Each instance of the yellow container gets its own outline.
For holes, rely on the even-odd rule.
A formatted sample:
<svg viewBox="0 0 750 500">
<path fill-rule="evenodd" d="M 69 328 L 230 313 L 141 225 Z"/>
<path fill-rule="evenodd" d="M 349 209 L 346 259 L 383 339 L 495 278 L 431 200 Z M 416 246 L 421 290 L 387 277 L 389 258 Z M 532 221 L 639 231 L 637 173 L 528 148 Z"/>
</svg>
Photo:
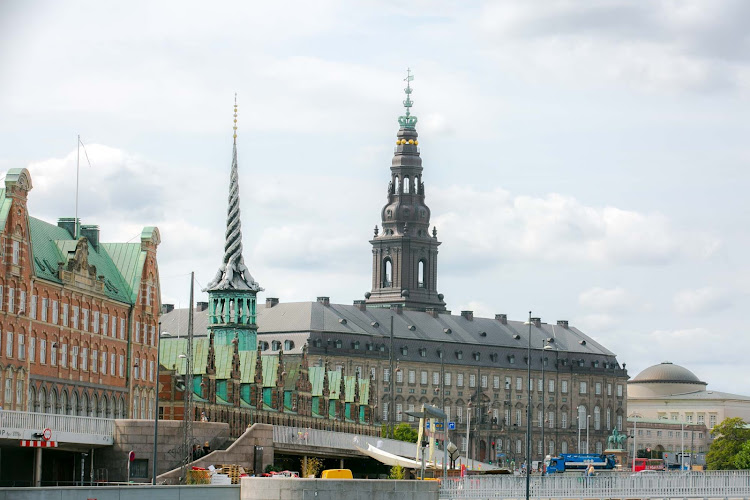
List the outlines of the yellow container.
<svg viewBox="0 0 750 500">
<path fill-rule="evenodd" d="M 353 479 L 352 473 L 350 469 L 330 469 L 322 471 L 321 478 L 326 479 Z"/>
</svg>

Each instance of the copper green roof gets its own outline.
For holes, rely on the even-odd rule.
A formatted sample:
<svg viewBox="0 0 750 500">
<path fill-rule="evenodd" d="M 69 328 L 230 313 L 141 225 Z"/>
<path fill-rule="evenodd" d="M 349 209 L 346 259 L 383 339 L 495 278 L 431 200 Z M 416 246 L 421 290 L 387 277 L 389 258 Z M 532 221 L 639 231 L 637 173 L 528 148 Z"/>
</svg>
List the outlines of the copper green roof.
<svg viewBox="0 0 750 500">
<path fill-rule="evenodd" d="M 338 370 L 328 371 L 329 389 L 329 399 L 339 399 L 339 393 L 341 377 L 342 373 Z"/>
<path fill-rule="evenodd" d="M 253 383 L 255 374 L 255 363 L 257 352 L 255 351 L 239 351 L 240 358 L 241 374 L 240 383 Z"/>
<path fill-rule="evenodd" d="M 276 356 L 262 356 L 261 361 L 262 361 L 263 377 L 263 387 L 275 387 L 276 383 L 276 379 L 279 361 L 279 358 Z"/>
<path fill-rule="evenodd" d="M 323 396 L 324 367 L 314 366 L 309 368 L 309 379 L 311 383 L 311 392 L 312 396 Z"/>
<path fill-rule="evenodd" d="M 66 262 L 75 250 L 77 242 L 67 230 L 33 217 L 28 217 L 31 238 L 32 260 L 34 264 L 34 274 L 38 277 L 61 284 L 58 274 L 58 262 Z M 103 275 L 105 284 L 104 292 L 111 299 L 130 304 L 135 303 L 140 277 L 131 284 L 126 281 L 108 252 L 108 247 L 115 247 L 129 244 L 100 244 L 98 250 L 89 242 L 88 260 L 90 265 L 95 265 L 97 276 Z M 4 199 L 0 209 L 0 220 L 4 219 L 2 213 L 8 200 Z M 141 255 L 140 244 L 135 244 L 138 250 Z M 140 268 L 144 267 L 141 261 Z"/>
<path fill-rule="evenodd" d="M 142 252 L 140 243 L 103 243 L 99 245 L 106 250 L 123 278 L 124 282 L 128 285 L 132 300 L 134 304 L 137 298 L 138 289 L 145 260 L 145 252 Z"/>
</svg>

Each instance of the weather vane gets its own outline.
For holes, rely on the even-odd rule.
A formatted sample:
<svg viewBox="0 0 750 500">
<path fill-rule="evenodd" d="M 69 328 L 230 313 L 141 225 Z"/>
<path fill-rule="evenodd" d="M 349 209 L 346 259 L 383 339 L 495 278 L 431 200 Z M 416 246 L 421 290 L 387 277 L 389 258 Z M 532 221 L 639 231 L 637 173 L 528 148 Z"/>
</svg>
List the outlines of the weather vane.
<svg viewBox="0 0 750 500">
<path fill-rule="evenodd" d="M 403 102 L 406 111 L 404 116 L 400 116 L 398 120 L 400 125 L 404 128 L 410 129 L 414 129 L 417 122 L 417 117 L 410 114 L 410 109 L 414 104 L 410 97 L 412 90 L 409 83 L 414 80 L 414 76 L 411 72 L 410 68 L 407 68 L 407 77 L 403 80 L 407 82 L 407 86 L 404 90 L 406 98 Z"/>
</svg>

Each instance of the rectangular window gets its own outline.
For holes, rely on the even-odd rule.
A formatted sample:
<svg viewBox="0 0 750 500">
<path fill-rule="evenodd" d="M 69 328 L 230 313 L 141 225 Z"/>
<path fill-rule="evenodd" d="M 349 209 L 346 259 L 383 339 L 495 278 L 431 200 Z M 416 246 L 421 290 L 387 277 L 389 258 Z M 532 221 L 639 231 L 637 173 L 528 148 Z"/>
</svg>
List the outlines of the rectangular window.
<svg viewBox="0 0 750 500">
<path fill-rule="evenodd" d="M 32 319 L 36 319 L 37 315 L 37 296 L 32 294 L 31 299 L 31 305 L 30 316 Z M 0 287 L 0 295 L 2 291 L 2 287 Z"/>
<path fill-rule="evenodd" d="M 88 348 L 84 347 L 81 350 L 81 370 L 86 371 L 88 370 Z"/>
<path fill-rule="evenodd" d="M 716 426 L 717 419 L 717 415 L 714 414 L 710 414 L 709 417 L 709 427 L 712 428 Z"/>
<path fill-rule="evenodd" d="M 3 288 L 1 284 L 0 286 L 0 310 L 4 309 L 3 308 L 4 297 L 3 292 Z"/>
<path fill-rule="evenodd" d="M 622 415 L 617 415 L 617 428 L 619 432 L 622 432 L 623 428 L 623 420 Z"/>
<path fill-rule="evenodd" d="M 445 384 L 446 386 L 450 386 L 451 384 L 451 374 L 450 372 L 446 372 L 445 375 Z"/>
<path fill-rule="evenodd" d="M 79 346 L 72 346 L 71 353 L 71 368 L 73 369 L 77 369 L 77 362 L 79 350 Z"/>
<path fill-rule="evenodd" d="M 612 385 L 613 384 L 609 383 L 607 385 L 607 395 L 610 396 L 612 395 Z"/>
<path fill-rule="evenodd" d="M 146 288 L 145 299 L 146 305 L 151 305 L 151 285 L 148 285 L 147 283 Z"/>
<path fill-rule="evenodd" d="M 384 402 L 383 405 L 383 413 L 382 420 L 384 421 L 388 421 L 390 420 L 389 409 L 389 402 Z"/>
<path fill-rule="evenodd" d="M 623 397 L 623 386 L 620 384 L 618 384 L 616 388 L 617 392 L 617 397 Z"/>
<path fill-rule="evenodd" d="M 69 304 L 65 303 L 63 303 L 62 308 L 62 322 L 65 327 L 69 326 Z"/>
<path fill-rule="evenodd" d="M 428 372 L 426 371 L 421 371 L 420 376 L 420 384 L 423 385 L 427 385 L 428 381 Z"/>
<path fill-rule="evenodd" d="M 566 429 L 568 428 L 568 416 L 567 412 L 562 412 L 561 415 L 561 428 Z"/>
<path fill-rule="evenodd" d="M 548 392 L 550 393 L 554 393 L 555 391 L 555 381 L 554 379 L 550 379 L 548 382 Z"/>
<path fill-rule="evenodd" d="M 98 350 L 94 349 L 93 351 L 92 349 L 91 362 L 91 368 L 92 372 L 96 373 L 98 370 L 98 359 L 99 357 Z"/>
<path fill-rule="evenodd" d="M 11 358 L 13 357 L 13 333 L 11 332 L 6 332 L 6 357 Z"/>
<path fill-rule="evenodd" d="M 693 414 L 691 413 L 687 414 L 686 415 L 686 422 L 690 424 L 694 423 L 693 422 Z"/>
<path fill-rule="evenodd" d="M 47 343 L 45 339 L 40 339 L 39 352 L 39 360 L 40 364 L 46 364 L 46 345 Z"/>
<path fill-rule="evenodd" d="M 119 355 L 118 372 L 118 373 L 120 377 L 124 377 L 124 355 Z"/>
<path fill-rule="evenodd" d="M 383 381 L 385 382 L 389 382 L 390 380 L 390 372 L 389 368 L 384 368 L 383 373 Z"/>
<path fill-rule="evenodd" d="M 8 312 L 13 313 L 14 311 L 14 299 L 15 289 L 10 287 L 8 289 Z"/>
<path fill-rule="evenodd" d="M 12 244 L 12 264 L 17 265 L 19 264 L 20 258 L 20 245 L 18 241 L 13 241 Z"/>
<path fill-rule="evenodd" d="M 156 330 L 154 325 L 151 325 L 150 328 L 150 345 L 154 346 L 155 348 L 156 344 Z"/>
<path fill-rule="evenodd" d="M 657 430 L 657 437 L 662 437 L 662 432 L 661 430 Z"/>
<path fill-rule="evenodd" d="M 397 402 L 396 407 L 396 420 L 397 422 L 401 422 L 403 418 L 402 409 L 403 411 L 403 405 Z"/>
<path fill-rule="evenodd" d="M 668 431 L 668 436 L 669 438 L 673 438 L 674 433 L 672 432 L 674 431 Z"/>
<path fill-rule="evenodd" d="M 414 412 L 415 408 L 415 406 L 414 404 L 410 404 L 409 403 L 407 412 Z M 413 422 L 415 421 L 415 417 L 411 415 L 408 415 L 408 420 L 409 422 Z"/>
<path fill-rule="evenodd" d="M 108 332 L 108 328 L 109 316 L 108 314 L 103 314 L 102 317 L 102 334 L 103 336 L 107 336 Z"/>
<path fill-rule="evenodd" d="M 597 382 L 595 385 L 595 394 L 597 395 L 601 395 L 601 383 Z"/>
<path fill-rule="evenodd" d="M 585 381 L 581 381 L 580 383 L 579 390 L 579 394 L 586 394 L 587 392 L 587 382 Z"/>
<path fill-rule="evenodd" d="M 495 389 L 499 389 L 500 387 L 500 377 L 498 376 L 493 376 L 493 388 Z"/>
<path fill-rule="evenodd" d="M 125 338 L 125 327 L 126 321 L 125 323 L 125 318 L 120 318 L 120 339 L 124 340 Z"/>
<path fill-rule="evenodd" d="M 505 388 L 506 390 L 510 390 L 512 381 L 511 377 L 507 376 L 505 378 Z"/>
<path fill-rule="evenodd" d="M 552 429 L 555 427 L 555 415 L 554 411 L 549 411 L 548 414 L 548 426 L 551 430 Z"/>
<path fill-rule="evenodd" d="M 408 383 L 411 384 L 415 384 L 416 382 L 416 374 L 415 370 L 409 370 L 408 373 Z"/>
<path fill-rule="evenodd" d="M 470 374 L 469 377 L 469 387 L 472 388 L 476 387 L 476 377 L 474 374 Z"/>
<path fill-rule="evenodd" d="M 22 290 L 19 293 L 20 297 L 19 298 L 19 313 L 22 313 L 26 311 L 26 292 Z"/>
<path fill-rule="evenodd" d="M 456 409 L 456 414 L 458 422 L 459 423 L 463 423 L 463 407 L 459 406 L 457 406 Z"/>
<path fill-rule="evenodd" d="M 433 372 L 432 383 L 432 384 L 436 386 L 440 384 L 440 373 L 438 372 Z"/>
<path fill-rule="evenodd" d="M 50 365 L 53 366 L 57 366 L 58 360 L 58 347 L 57 343 L 53 341 L 50 345 Z"/>
<path fill-rule="evenodd" d="M 561 393 L 566 394 L 568 393 L 568 381 L 566 380 L 562 380 L 561 383 Z"/>
<path fill-rule="evenodd" d="M 516 380 L 516 389 L 517 391 L 521 391 L 523 386 L 523 380 L 521 377 L 517 377 Z"/>
<path fill-rule="evenodd" d="M 488 377 L 486 375 L 482 375 L 481 378 L 481 387 L 483 388 L 487 388 L 488 381 Z"/>
<path fill-rule="evenodd" d="M 48 309 L 48 299 L 46 298 L 42 298 L 41 308 L 41 321 L 47 321 Z"/>
<path fill-rule="evenodd" d="M 154 380 L 154 362 L 155 361 L 151 360 L 149 362 L 149 381 L 153 382 Z"/>
<path fill-rule="evenodd" d="M 133 367 L 133 376 L 136 381 L 139 377 L 139 373 L 140 359 L 136 356 L 135 361 Z"/>
<path fill-rule="evenodd" d="M 82 309 L 81 326 L 82 330 L 87 331 L 88 331 L 89 327 L 89 309 L 85 308 Z"/>
<path fill-rule="evenodd" d="M 116 339 L 117 333 L 117 329 L 116 327 L 117 323 L 117 319 L 115 315 L 114 314 L 111 318 L 111 336 Z"/>
<path fill-rule="evenodd" d="M 34 363 L 36 362 L 35 358 L 36 352 L 36 340 L 35 336 L 30 338 L 29 351 L 29 358 L 30 362 Z"/>
<path fill-rule="evenodd" d="M 68 358 L 67 360 L 68 352 L 68 347 L 66 343 L 63 343 L 61 347 L 61 357 L 60 361 L 63 368 L 67 368 Z"/>
<path fill-rule="evenodd" d="M 72 325 L 74 329 L 78 329 L 79 327 L 79 307 L 77 306 L 73 306 L 72 309 L 73 310 Z"/>
<path fill-rule="evenodd" d="M 520 426 L 523 424 L 522 419 L 522 411 L 521 409 L 517 409 L 516 412 L 516 423 L 519 427 Z"/>
<path fill-rule="evenodd" d="M 138 343 L 140 342 L 140 322 L 136 322 L 135 329 L 135 342 Z"/>
<path fill-rule="evenodd" d="M 396 371 L 396 383 L 403 383 L 403 370 L 400 370 L 400 369 Z"/>
<path fill-rule="evenodd" d="M 58 301 L 56 300 L 52 300 L 52 321 L 54 325 L 58 324 L 59 313 L 58 306 Z"/>
<path fill-rule="evenodd" d="M 544 417 L 543 412 L 543 410 L 538 410 L 537 415 L 537 421 L 538 427 L 543 427 L 544 422 L 543 421 Z"/>
<path fill-rule="evenodd" d="M 460 373 L 458 374 L 457 375 L 457 387 L 463 387 L 464 383 L 464 374 Z"/>
<path fill-rule="evenodd" d="M 698 414 L 697 421 L 698 424 L 703 425 L 705 424 L 705 415 L 703 414 Z"/>
<path fill-rule="evenodd" d="M 20 379 L 22 380 L 17 380 L 16 387 L 16 401 L 17 409 L 21 409 L 20 408 L 23 402 L 24 390 L 24 380 Z"/>
<path fill-rule="evenodd" d="M 543 392 L 544 387 L 543 386 L 543 381 L 540 377 L 540 379 L 538 379 L 537 390 L 539 392 Z"/>
<path fill-rule="evenodd" d="M 101 369 L 101 373 L 104 375 L 108 374 L 107 373 L 107 353 L 102 351 L 101 356 L 101 364 L 100 362 Z"/>
<path fill-rule="evenodd" d="M 26 355 L 25 344 L 25 339 L 24 335 L 19 333 L 18 338 L 18 359 L 21 360 L 25 360 Z"/>
<path fill-rule="evenodd" d="M 92 321 L 93 333 L 97 334 L 99 333 L 100 323 L 100 312 L 98 311 L 93 311 L 93 319 Z"/>
</svg>

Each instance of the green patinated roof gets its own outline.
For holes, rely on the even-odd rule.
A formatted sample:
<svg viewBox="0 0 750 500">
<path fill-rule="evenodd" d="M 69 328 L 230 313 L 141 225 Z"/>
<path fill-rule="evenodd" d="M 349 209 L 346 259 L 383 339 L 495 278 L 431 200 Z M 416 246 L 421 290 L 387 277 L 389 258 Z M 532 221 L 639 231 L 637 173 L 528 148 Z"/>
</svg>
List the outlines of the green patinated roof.
<svg viewBox="0 0 750 500">
<path fill-rule="evenodd" d="M 5 188 L 0 189 L 0 199 L 2 199 L 2 204 L 0 204 L 0 228 L 4 227 L 7 220 L 8 214 L 9 214 L 12 201 L 8 198 L 5 197 Z"/>
<path fill-rule="evenodd" d="M 366 404 L 369 400 L 370 383 L 370 379 L 366 378 L 367 379 L 360 379 L 359 381 L 360 403 Z"/>
<path fill-rule="evenodd" d="M 137 298 L 138 288 L 144 266 L 145 258 L 145 252 L 142 252 L 140 243 L 103 243 L 99 245 L 107 251 L 116 267 L 119 271 L 124 281 L 128 286 L 132 301 L 135 302 Z"/>
<path fill-rule="evenodd" d="M 345 376 L 345 402 L 354 402 L 355 390 L 355 383 L 356 381 L 354 376 Z"/>
<path fill-rule="evenodd" d="M 159 359 L 161 365 L 169 369 L 175 366 L 178 374 L 185 374 L 186 370 L 187 360 L 179 357 L 180 354 L 186 353 L 187 339 L 180 338 L 178 339 L 161 339 Z M 194 339 L 193 344 L 193 374 L 205 375 L 208 352 L 208 338 L 204 338 Z"/>
<path fill-rule="evenodd" d="M 300 373 L 300 363 L 293 361 L 286 361 L 285 364 L 285 370 L 287 371 L 287 375 L 285 378 L 285 390 L 295 390 L 297 378 Z"/>
<path fill-rule="evenodd" d="M 329 399 L 339 399 L 339 393 L 341 377 L 341 372 L 336 370 L 328 372 L 329 388 Z"/>
<path fill-rule="evenodd" d="M 278 356 L 262 356 L 263 383 L 263 387 L 275 387 L 276 383 L 276 377 L 278 368 L 279 360 Z"/>
<path fill-rule="evenodd" d="M 323 392 L 324 368 L 318 366 L 314 366 L 309 368 L 308 374 L 311 385 L 311 392 L 312 396 L 322 396 Z"/>
<path fill-rule="evenodd" d="M 58 274 L 58 262 L 67 262 L 69 255 L 74 252 L 77 242 L 67 230 L 33 217 L 28 217 L 31 240 L 32 256 L 35 275 L 46 280 L 61 283 Z M 103 275 L 105 282 L 105 294 L 113 300 L 130 304 L 136 301 L 140 276 L 132 283 L 128 283 L 123 277 L 120 270 L 108 252 L 107 246 L 120 246 L 129 244 L 100 244 L 98 251 L 89 243 L 88 261 L 90 265 L 96 266 L 96 276 Z M 6 204 L 9 200 L 4 199 L 0 209 L 0 220 L 4 223 L 3 214 Z M 139 244 L 134 244 L 138 249 L 138 254 L 142 254 Z M 142 270 L 144 255 L 139 262 Z"/>
<path fill-rule="evenodd" d="M 216 378 L 219 379 L 227 379 L 231 378 L 232 362 L 234 354 L 232 345 L 220 345 L 215 347 Z"/>
<path fill-rule="evenodd" d="M 257 351 L 240 351 L 241 380 L 240 378 L 241 383 L 254 383 L 255 369 L 255 363 Z"/>
</svg>

